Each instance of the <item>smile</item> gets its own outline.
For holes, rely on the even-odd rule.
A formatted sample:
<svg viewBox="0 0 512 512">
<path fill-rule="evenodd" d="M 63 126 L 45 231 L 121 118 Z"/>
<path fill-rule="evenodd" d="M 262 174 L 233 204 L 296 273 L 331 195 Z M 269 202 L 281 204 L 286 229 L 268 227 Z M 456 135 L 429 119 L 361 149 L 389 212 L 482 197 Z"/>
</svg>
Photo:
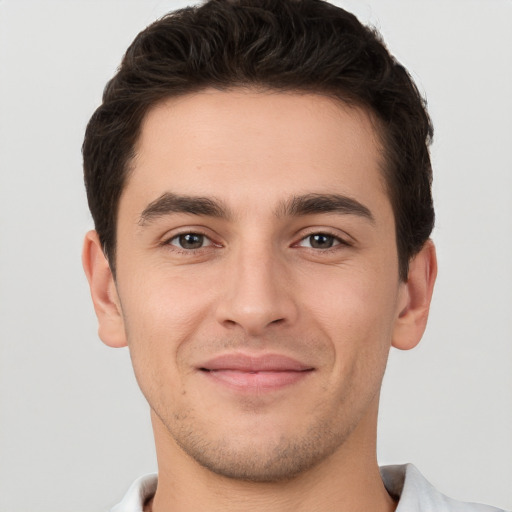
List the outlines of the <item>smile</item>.
<svg viewBox="0 0 512 512">
<path fill-rule="evenodd" d="M 243 354 L 227 354 L 211 359 L 198 369 L 213 382 L 239 391 L 256 392 L 277 390 L 299 382 L 304 379 L 313 372 L 314 368 L 286 356 L 275 354 L 268 354 L 258 357 L 254 357 Z"/>
</svg>

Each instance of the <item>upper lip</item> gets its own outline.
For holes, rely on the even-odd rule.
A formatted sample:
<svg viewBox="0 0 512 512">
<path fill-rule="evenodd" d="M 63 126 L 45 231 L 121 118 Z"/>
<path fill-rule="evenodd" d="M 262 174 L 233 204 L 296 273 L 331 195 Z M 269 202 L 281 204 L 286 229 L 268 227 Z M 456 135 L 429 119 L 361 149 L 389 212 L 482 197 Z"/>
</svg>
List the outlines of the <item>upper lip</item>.
<svg viewBox="0 0 512 512">
<path fill-rule="evenodd" d="M 245 372 L 257 372 L 300 371 L 312 370 L 313 367 L 288 356 L 277 354 L 250 355 L 241 353 L 229 353 L 216 356 L 199 365 L 199 369 L 204 370 L 211 370 L 215 371 L 226 370 Z"/>
</svg>

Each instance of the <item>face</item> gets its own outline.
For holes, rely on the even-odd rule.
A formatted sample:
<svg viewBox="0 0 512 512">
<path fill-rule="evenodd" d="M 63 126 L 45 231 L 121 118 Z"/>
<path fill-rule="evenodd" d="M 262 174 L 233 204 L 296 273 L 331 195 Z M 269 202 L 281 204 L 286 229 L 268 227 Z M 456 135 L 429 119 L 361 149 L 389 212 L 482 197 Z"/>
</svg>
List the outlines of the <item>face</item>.
<svg viewBox="0 0 512 512">
<path fill-rule="evenodd" d="M 121 197 L 118 215 L 116 301 L 138 381 L 169 446 L 218 474 L 258 481 L 278 480 L 305 471 L 341 450 L 346 442 L 375 418 L 380 386 L 393 333 L 404 304 L 404 284 L 399 282 L 394 220 L 382 177 L 379 141 L 369 115 L 318 95 L 233 90 L 228 92 L 206 91 L 161 103 L 147 114 L 137 146 L 132 171 Z"/>
</svg>

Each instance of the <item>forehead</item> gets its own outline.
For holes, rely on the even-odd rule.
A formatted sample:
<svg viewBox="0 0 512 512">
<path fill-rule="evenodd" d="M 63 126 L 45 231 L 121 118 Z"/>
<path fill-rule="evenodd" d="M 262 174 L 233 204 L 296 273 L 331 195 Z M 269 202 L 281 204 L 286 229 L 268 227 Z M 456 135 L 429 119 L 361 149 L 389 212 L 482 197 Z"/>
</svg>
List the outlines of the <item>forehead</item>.
<svg viewBox="0 0 512 512">
<path fill-rule="evenodd" d="M 386 194 L 381 169 L 383 162 L 380 140 L 371 117 L 364 109 L 349 106 L 331 98 L 320 95 L 237 89 L 224 91 L 210 90 L 167 100 L 153 107 L 145 117 L 136 146 L 131 175 L 123 193 L 139 197 L 141 202 L 154 200 L 164 192 L 220 197 L 227 202 L 244 207 L 252 200 L 259 201 L 261 208 L 281 200 L 283 195 L 339 192 L 349 196 L 372 194 Z"/>
</svg>

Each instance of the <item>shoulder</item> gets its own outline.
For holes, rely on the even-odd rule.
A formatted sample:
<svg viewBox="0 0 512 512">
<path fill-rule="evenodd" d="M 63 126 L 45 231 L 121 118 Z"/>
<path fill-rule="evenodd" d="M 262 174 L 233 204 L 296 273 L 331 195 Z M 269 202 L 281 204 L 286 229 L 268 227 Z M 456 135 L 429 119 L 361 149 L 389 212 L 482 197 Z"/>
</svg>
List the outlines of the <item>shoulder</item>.
<svg viewBox="0 0 512 512">
<path fill-rule="evenodd" d="M 461 502 L 448 497 L 437 490 L 428 482 L 414 465 L 410 464 L 405 465 L 387 466 L 381 467 L 381 475 L 385 486 L 388 491 L 394 498 L 400 500 L 396 512 L 505 512 L 504 510 L 489 506 L 480 504 Z"/>
</svg>

